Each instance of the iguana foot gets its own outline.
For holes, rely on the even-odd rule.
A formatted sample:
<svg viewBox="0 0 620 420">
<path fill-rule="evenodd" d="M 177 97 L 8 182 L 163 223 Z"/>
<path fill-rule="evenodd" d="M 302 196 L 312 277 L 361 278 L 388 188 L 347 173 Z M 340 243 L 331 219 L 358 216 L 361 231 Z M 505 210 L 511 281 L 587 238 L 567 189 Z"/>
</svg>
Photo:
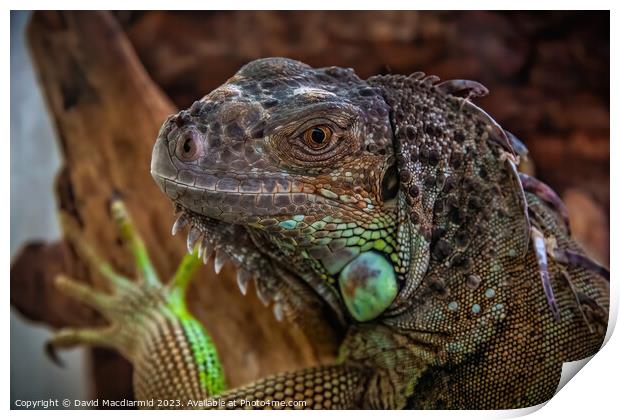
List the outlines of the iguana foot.
<svg viewBox="0 0 620 420">
<path fill-rule="evenodd" d="M 135 260 L 137 280 L 133 281 L 116 272 L 107 262 L 103 261 L 81 236 L 77 227 L 67 218 L 61 216 L 62 225 L 68 237 L 76 247 L 79 254 L 93 270 L 99 272 L 106 281 L 109 292 L 99 291 L 88 285 L 63 275 L 56 278 L 56 285 L 62 292 L 100 312 L 110 324 L 104 327 L 86 328 L 64 328 L 56 332 L 47 345 L 48 354 L 57 361 L 55 349 L 86 345 L 109 347 L 117 350 L 133 363 L 135 388 L 138 399 L 147 399 L 157 393 L 157 398 L 165 398 L 167 394 L 178 396 L 179 388 L 184 389 L 186 397 L 201 398 L 220 393 L 225 387 L 223 374 L 215 346 L 201 324 L 189 313 L 184 300 L 185 292 L 194 273 L 201 263 L 196 251 L 184 257 L 170 282 L 166 285 L 160 281 L 147 253 L 144 243 L 137 232 L 122 202 L 117 200 L 111 203 L 112 214 L 122 238 Z M 173 376 L 157 377 L 161 372 L 152 368 L 163 363 L 174 363 Z"/>
</svg>

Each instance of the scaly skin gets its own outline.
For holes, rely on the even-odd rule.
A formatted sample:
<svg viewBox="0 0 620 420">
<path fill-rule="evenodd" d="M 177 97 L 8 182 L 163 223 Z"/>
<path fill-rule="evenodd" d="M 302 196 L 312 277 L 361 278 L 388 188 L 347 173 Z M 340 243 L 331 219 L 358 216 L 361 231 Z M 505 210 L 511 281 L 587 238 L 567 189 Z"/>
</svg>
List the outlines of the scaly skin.
<svg viewBox="0 0 620 420">
<path fill-rule="evenodd" d="M 200 397 L 219 397 L 223 402 L 247 399 L 274 401 L 306 400 L 306 408 L 518 408 L 548 401 L 557 387 L 563 362 L 585 358 L 600 349 L 607 325 L 609 272 L 586 257 L 570 237 L 562 202 L 547 186 L 515 169 L 526 148 L 468 99 L 488 93 L 479 83 L 461 80 L 442 82 L 422 74 L 378 76 L 362 81 L 348 68 L 315 69 L 293 60 L 274 58 L 250 62 L 225 84 L 164 123 L 153 151 L 152 176 L 181 212 L 172 233 L 189 224 L 188 246 L 206 261 L 215 250 L 216 272 L 227 259 L 237 265 L 239 286 L 244 293 L 253 276 L 260 299 L 273 302 L 275 316 L 301 323 L 317 340 L 335 332 L 343 337 L 337 364 L 266 378 L 248 386 L 218 394 L 221 372 L 213 356 L 199 382 L 178 372 L 196 372 L 205 359 L 194 350 L 176 366 L 156 368 L 158 361 L 188 347 L 189 334 L 164 334 L 161 328 L 134 332 L 130 352 L 115 344 L 136 366 L 136 394 L 140 397 L 194 399 L 188 389 L 202 389 Z M 162 312 L 170 329 L 192 316 L 159 308 L 151 315 L 140 315 L 138 324 L 159 325 Z M 124 301 L 105 307 L 115 313 L 145 313 L 141 303 L 129 305 Z M 148 283 L 141 288 L 168 308 L 171 297 L 166 287 L 158 286 L 156 294 Z M 193 337 L 204 343 L 202 354 L 216 354 L 205 332 L 197 325 Z M 109 343 L 115 339 L 83 340 L 69 342 Z M 134 343 L 151 342 L 148 353 Z M 69 292 L 76 284 L 62 283 Z"/>
</svg>

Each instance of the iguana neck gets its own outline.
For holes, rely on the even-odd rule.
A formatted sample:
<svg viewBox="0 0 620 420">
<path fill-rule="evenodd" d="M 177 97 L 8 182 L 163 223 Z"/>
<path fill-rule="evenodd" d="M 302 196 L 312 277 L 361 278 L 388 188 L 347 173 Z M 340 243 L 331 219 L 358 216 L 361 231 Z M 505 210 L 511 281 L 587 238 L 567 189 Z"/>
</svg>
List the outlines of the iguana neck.
<svg viewBox="0 0 620 420">
<path fill-rule="evenodd" d="M 298 277 L 307 284 L 322 298 L 326 301 L 342 322 L 349 318 L 342 310 L 342 297 L 338 285 L 338 278 L 343 269 L 352 261 L 361 255 L 372 252 L 382 255 L 393 267 L 399 278 L 399 282 L 404 282 L 407 269 L 404 265 L 407 261 L 408 252 L 401 247 L 409 230 L 400 228 L 406 215 L 397 199 L 369 217 L 366 222 L 348 222 L 328 214 L 310 219 L 301 215 L 280 222 L 280 226 L 301 229 L 304 235 L 299 237 L 282 232 L 272 232 L 256 229 L 247 229 L 260 250 L 272 260 L 282 262 L 285 269 Z"/>
</svg>

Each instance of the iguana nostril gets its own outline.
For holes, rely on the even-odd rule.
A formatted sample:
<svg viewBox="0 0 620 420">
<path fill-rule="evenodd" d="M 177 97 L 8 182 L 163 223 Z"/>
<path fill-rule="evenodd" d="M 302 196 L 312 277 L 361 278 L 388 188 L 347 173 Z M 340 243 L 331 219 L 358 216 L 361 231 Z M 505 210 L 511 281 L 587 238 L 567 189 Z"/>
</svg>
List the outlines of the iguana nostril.
<svg viewBox="0 0 620 420">
<path fill-rule="evenodd" d="M 201 140 L 199 134 L 194 131 L 189 131 L 181 135 L 177 144 L 176 154 L 179 159 L 183 161 L 193 161 L 200 157 L 202 153 L 203 149 Z"/>
</svg>

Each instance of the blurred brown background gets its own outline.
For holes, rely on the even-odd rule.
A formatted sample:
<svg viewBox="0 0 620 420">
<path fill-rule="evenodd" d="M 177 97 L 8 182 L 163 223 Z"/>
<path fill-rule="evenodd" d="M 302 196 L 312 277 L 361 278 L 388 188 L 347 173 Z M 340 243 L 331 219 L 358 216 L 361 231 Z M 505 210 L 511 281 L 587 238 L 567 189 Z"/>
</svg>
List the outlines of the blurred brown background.
<svg viewBox="0 0 620 420">
<path fill-rule="evenodd" d="M 500 124 L 526 142 L 534 162 L 536 175 L 560 193 L 569 208 L 573 232 L 593 257 L 609 264 L 609 12 L 600 12 L 218 12 L 159 12 L 70 13 L 38 12 L 33 15 L 28 33 L 34 64 L 58 137 L 57 147 L 64 163 L 54 187 L 59 206 L 84 219 L 91 236 L 115 264 L 127 268 L 127 262 L 106 225 L 105 202 L 112 188 L 125 192 L 133 213 L 152 206 L 137 219 L 143 231 L 150 230 L 146 240 L 164 277 L 184 250 L 178 238 L 168 238 L 172 212 L 163 195 L 156 193 L 148 172 L 149 151 L 165 114 L 188 105 L 224 82 L 249 60 L 269 56 L 288 56 L 315 66 L 350 66 L 363 78 L 379 73 L 411 73 L 419 70 L 445 78 L 477 79 L 491 90 L 490 96 L 477 100 Z M 224 350 L 223 361 L 232 386 L 271 372 L 315 363 L 326 355 L 298 332 L 276 323 L 253 295 L 242 299 L 232 279 L 206 279 L 192 296 L 192 307 Z M 71 248 L 63 240 L 27 245 L 14 260 L 11 276 L 11 302 L 23 317 L 46 326 L 87 325 L 101 320 L 94 313 L 57 294 L 51 284 L 54 273 L 65 271 L 95 283 L 77 260 Z M 24 242 L 13 242 L 13 232 L 30 223 L 14 203 L 37 209 L 39 196 L 14 187 L 13 179 L 25 179 L 19 168 L 33 164 L 31 159 L 45 159 L 46 154 L 36 154 L 45 138 L 16 130 L 12 119 L 11 252 Z M 96 350 L 90 357 L 89 395 L 104 398 L 131 397 L 130 367 L 113 353 Z M 41 341 L 14 340 L 14 331 L 28 331 L 29 325 L 11 323 L 11 389 L 33 389 L 32 382 L 45 375 L 45 366 L 30 363 L 18 349 L 40 347 Z M 12 96 L 12 116 L 28 115 L 22 96 Z M 42 387 L 40 396 L 64 398 L 55 387 Z M 36 215 L 54 225 L 56 215 L 50 212 Z M 46 182 L 55 174 L 56 168 L 39 178 Z M 119 156 L 129 160 L 114 167 Z M 224 270 L 225 277 L 233 277 L 233 270 Z M 214 277 L 209 268 L 201 276 Z M 12 88 L 14 83 L 12 43 Z M 30 155 L 19 151 L 35 149 Z"/>
<path fill-rule="evenodd" d="M 593 254 L 605 264 L 609 259 L 609 14 L 605 12 L 402 12 L 282 12 L 261 11 L 257 12 L 171 12 L 121 13 L 117 15 L 150 75 L 181 108 L 189 106 L 195 100 L 221 84 L 247 62 L 260 57 L 284 56 L 300 60 L 314 66 L 335 66 L 352 67 L 363 78 L 380 73 L 410 73 L 420 70 L 446 79 L 461 78 L 478 80 L 490 89 L 491 95 L 477 101 L 503 126 L 518 136 L 527 144 L 536 165 L 536 175 L 556 189 L 566 201 L 573 218 L 573 228 Z"/>
</svg>

